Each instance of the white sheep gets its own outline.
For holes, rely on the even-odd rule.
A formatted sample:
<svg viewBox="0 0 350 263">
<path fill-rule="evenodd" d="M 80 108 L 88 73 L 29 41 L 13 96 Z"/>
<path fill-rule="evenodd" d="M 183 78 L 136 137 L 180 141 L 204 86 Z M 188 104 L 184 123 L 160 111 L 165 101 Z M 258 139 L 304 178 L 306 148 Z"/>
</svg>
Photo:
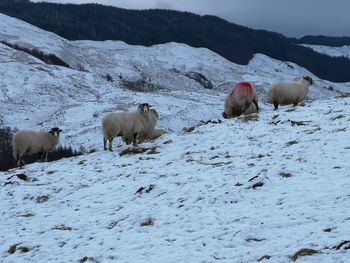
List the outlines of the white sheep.
<svg viewBox="0 0 350 263">
<path fill-rule="evenodd" d="M 21 162 L 24 166 L 25 164 L 23 157 L 24 155 L 29 154 L 34 154 L 39 153 L 39 159 L 41 159 L 44 155 L 46 162 L 48 157 L 48 152 L 52 151 L 59 142 L 59 135 L 62 130 L 56 127 L 47 132 L 45 131 L 39 131 L 21 130 L 17 132 L 13 135 L 12 142 L 12 146 L 13 156 L 17 161 L 17 166 L 21 166 Z"/>
<path fill-rule="evenodd" d="M 102 121 L 103 138 L 104 150 L 107 150 L 107 140 L 109 144 L 108 150 L 112 151 L 112 142 L 115 137 L 122 136 L 124 141 L 128 144 L 131 140 L 136 146 L 138 137 L 149 125 L 151 116 L 150 111 L 150 106 L 147 102 L 139 105 L 136 112 L 120 112 L 110 113 L 105 116 Z"/>
<path fill-rule="evenodd" d="M 254 85 L 248 82 L 241 82 L 236 84 L 231 92 L 227 96 L 225 100 L 224 111 L 221 115 L 225 118 L 228 118 L 240 116 L 242 114 L 248 114 L 259 111 L 258 99 Z M 251 106 L 254 103 L 255 107 Z"/>
<path fill-rule="evenodd" d="M 311 85 L 315 83 L 309 76 L 305 76 L 296 81 L 292 82 L 288 82 L 278 83 L 271 85 L 269 91 L 268 95 L 269 97 L 270 103 L 274 104 L 274 108 L 277 109 L 279 105 L 285 105 L 292 104 L 295 106 L 300 102 L 305 99 L 308 93 L 310 84 Z"/>
<path fill-rule="evenodd" d="M 165 133 L 165 130 L 161 129 L 155 129 L 156 124 L 159 116 L 158 112 L 154 109 L 150 109 L 150 121 L 148 125 L 145 129 L 140 135 L 139 137 L 139 141 L 142 142 L 146 140 L 152 140 L 157 138 L 158 137 L 159 137 Z"/>
</svg>

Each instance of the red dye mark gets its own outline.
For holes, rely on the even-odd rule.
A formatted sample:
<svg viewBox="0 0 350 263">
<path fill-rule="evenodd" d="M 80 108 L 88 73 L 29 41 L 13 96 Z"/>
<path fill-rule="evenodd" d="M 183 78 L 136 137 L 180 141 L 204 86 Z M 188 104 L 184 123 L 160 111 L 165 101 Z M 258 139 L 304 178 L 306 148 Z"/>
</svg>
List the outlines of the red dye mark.
<svg viewBox="0 0 350 263">
<path fill-rule="evenodd" d="M 241 83 L 237 83 L 234 87 L 232 91 L 230 92 L 229 97 L 235 96 L 233 95 L 235 94 L 237 90 L 242 88 L 246 89 L 249 95 L 252 95 L 253 93 L 253 89 L 252 85 L 248 82 L 239 82 Z"/>
</svg>

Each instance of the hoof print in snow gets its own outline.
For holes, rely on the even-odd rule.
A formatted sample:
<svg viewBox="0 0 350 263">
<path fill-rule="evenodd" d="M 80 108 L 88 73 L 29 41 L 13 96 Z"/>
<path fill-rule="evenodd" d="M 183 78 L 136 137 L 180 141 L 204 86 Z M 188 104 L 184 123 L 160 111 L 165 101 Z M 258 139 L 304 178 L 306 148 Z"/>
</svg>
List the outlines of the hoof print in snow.
<svg viewBox="0 0 350 263">
<path fill-rule="evenodd" d="M 47 196 L 39 196 L 36 198 L 36 202 L 39 203 L 43 203 L 48 201 L 49 199 L 49 197 Z"/>
<path fill-rule="evenodd" d="M 154 219 L 150 217 L 146 219 L 140 223 L 141 228 L 142 227 L 149 226 L 153 226 L 154 224 Z"/>
<path fill-rule="evenodd" d="M 318 250 L 305 248 L 303 249 L 301 249 L 298 251 L 292 256 L 289 257 L 294 261 L 298 260 L 300 258 L 305 256 L 309 256 L 317 254 L 322 254 L 322 252 Z"/>
</svg>

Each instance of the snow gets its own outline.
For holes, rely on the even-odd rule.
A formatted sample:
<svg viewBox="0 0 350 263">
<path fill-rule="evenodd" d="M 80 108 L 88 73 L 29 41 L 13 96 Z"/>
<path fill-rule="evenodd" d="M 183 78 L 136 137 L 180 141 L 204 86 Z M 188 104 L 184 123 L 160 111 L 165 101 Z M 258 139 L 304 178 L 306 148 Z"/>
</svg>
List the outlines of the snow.
<svg viewBox="0 0 350 263">
<path fill-rule="evenodd" d="M 271 256 L 270 262 L 290 262 L 289 257 L 302 248 L 321 250 L 322 254 L 302 258 L 299 262 L 347 262 L 348 251 L 331 249 L 343 240 L 347 240 L 350 229 L 347 208 L 350 204 L 347 191 L 350 186 L 350 164 L 346 161 L 350 150 L 348 126 L 350 113 L 349 98 L 309 102 L 304 107 L 290 108 L 285 107 L 278 111 L 266 110 L 251 120 L 244 118 L 225 120 L 220 124 L 211 123 L 197 127 L 191 132 L 171 133 L 152 143 L 145 144 L 140 147 L 156 147 L 156 153 L 118 155 L 126 146 L 119 146 L 116 152 L 106 152 L 99 150 L 94 153 L 50 163 L 38 163 L 0 174 L 1 192 L 1 217 L 0 250 L 5 251 L 0 258 L 6 262 L 77 262 L 85 256 L 91 257 L 98 262 L 212 262 L 218 259 L 229 262 L 253 262 L 265 255 Z M 10 246 L 17 243 L 30 249 L 28 253 L 5 253 Z M 141 222 L 148 218 L 155 220 L 153 226 L 140 227 Z M 13 175 L 22 173 L 30 177 L 29 181 L 22 181 Z M 38 196 L 48 196 L 47 202 L 38 203 Z M 291 174 L 288 178 L 281 177 L 280 172 Z M 251 188 L 258 182 L 264 183 L 261 187 Z M 305 125 L 292 125 L 291 119 Z M 150 185 L 154 185 L 154 189 L 146 193 Z M 146 188 L 140 193 L 136 193 L 140 187 Z M 326 228 L 331 228 L 331 232 L 324 232 Z"/>
<path fill-rule="evenodd" d="M 265 262 L 290 262 L 290 256 L 303 248 L 319 250 L 320 254 L 300 258 L 297 262 L 346 262 L 349 256 L 345 246 L 335 249 L 341 241 L 349 239 L 348 190 L 350 185 L 348 156 L 350 151 L 349 136 L 350 97 L 338 95 L 350 91 L 349 83 L 333 83 L 319 79 L 306 70 L 292 63 L 275 60 L 257 53 L 247 66 L 234 64 L 205 48 L 195 49 L 184 44 L 170 43 L 149 47 L 131 46 L 119 41 L 69 41 L 13 18 L 0 14 L 0 40 L 54 54 L 69 64 L 72 68 L 49 65 L 25 53 L 0 44 L 0 124 L 13 127 L 38 130 L 58 126 L 63 129 L 61 144 L 96 149 L 93 153 L 49 163 L 37 163 L 0 173 L 0 226 L 0 262 L 117 262 L 254 262 L 265 256 L 272 257 Z M 167 133 L 155 141 L 139 145 L 149 150 L 141 154 L 120 154 L 125 150 L 132 149 L 115 140 L 115 152 L 102 151 L 101 119 L 105 113 L 118 110 L 135 110 L 139 102 L 149 102 L 161 114 L 157 127 L 165 128 Z M 254 82 L 259 93 L 261 110 L 259 114 L 219 122 L 225 96 L 234 83 L 242 80 Z M 311 75 L 317 84 L 310 89 L 308 101 L 297 107 L 285 106 L 276 111 L 266 101 L 266 93 L 270 84 L 277 81 L 296 78 L 302 75 Z M 119 76 L 127 80 L 145 79 L 165 88 L 154 92 L 138 92 L 126 88 Z M 209 90 L 184 75 L 192 71 L 200 73 L 212 81 L 215 89 Z M 153 225 L 141 226 L 146 219 L 152 219 Z M 15 244 L 18 249 L 12 254 L 7 251 Z M 106 73 L 113 77 L 113 83 L 105 79 Z M 186 133 L 183 128 L 192 126 L 194 130 Z M 29 248 L 27 253 L 20 252 L 20 247 Z M 26 175 L 29 180 L 20 180 L 20 174 Z M 200 120 L 212 120 L 206 124 Z"/>
<path fill-rule="evenodd" d="M 303 44 L 303 46 L 310 48 L 319 53 L 327 55 L 333 57 L 345 57 L 350 58 L 350 46 L 334 47 L 325 46 L 319 45 L 311 45 Z"/>
</svg>

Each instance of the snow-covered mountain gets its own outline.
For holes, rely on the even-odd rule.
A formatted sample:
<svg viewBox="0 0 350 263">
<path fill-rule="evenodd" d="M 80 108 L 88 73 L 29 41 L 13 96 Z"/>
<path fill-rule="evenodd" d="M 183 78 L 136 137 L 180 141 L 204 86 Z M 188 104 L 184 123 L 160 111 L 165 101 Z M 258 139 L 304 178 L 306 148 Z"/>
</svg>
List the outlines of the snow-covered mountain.
<svg viewBox="0 0 350 263">
<path fill-rule="evenodd" d="M 116 41 L 97 42 L 87 41 L 70 42 L 52 33 L 44 31 L 17 19 L 0 14 L 0 40 L 4 43 L 30 49 L 36 49 L 47 54 L 54 54 L 73 68 L 68 68 L 49 65 L 23 52 L 1 44 L 0 69 L 0 118 L 4 124 L 20 128 L 41 129 L 59 125 L 65 130 L 65 135 L 62 143 L 76 146 L 95 147 L 100 144 L 100 117 L 106 112 L 122 109 L 134 109 L 139 102 L 149 101 L 161 114 L 159 125 L 171 131 L 179 131 L 184 127 L 193 125 L 203 119 L 220 118 L 223 101 L 226 93 L 235 82 L 244 80 L 253 82 L 258 88 L 262 102 L 264 101 L 266 90 L 271 83 L 285 79 L 292 79 L 307 74 L 316 79 L 316 85 L 310 91 L 310 99 L 328 98 L 349 89 L 349 84 L 336 84 L 318 79 L 306 70 L 292 63 L 274 60 L 258 53 L 248 66 L 237 65 L 204 48 L 195 49 L 183 44 L 172 43 L 150 47 L 132 46 Z M 127 88 L 124 83 L 144 81 L 150 92 L 138 92 Z M 192 73 L 199 74 L 212 82 L 214 88 L 210 90 L 204 88 L 202 84 L 190 77 Z M 108 74 L 114 82 L 106 81 Z M 333 91 L 329 91 L 328 87 L 333 87 Z"/>
<path fill-rule="evenodd" d="M 325 46 L 319 45 L 309 45 L 305 44 L 302 46 L 308 47 L 319 53 L 327 55 L 333 57 L 343 57 L 350 58 L 350 46 L 334 47 Z"/>
<path fill-rule="evenodd" d="M 37 130 L 57 126 L 63 129 L 62 144 L 97 150 L 93 153 L 49 163 L 38 163 L 0 173 L 0 226 L 0 262 L 257 262 L 288 262 L 294 259 L 300 262 L 346 262 L 349 257 L 349 206 L 350 166 L 348 160 L 350 145 L 349 124 L 350 98 L 343 93 L 350 92 L 350 83 L 333 83 L 319 79 L 294 63 L 278 61 L 257 53 L 248 66 L 237 65 L 204 48 L 193 48 L 183 44 L 171 43 L 149 47 L 132 46 L 116 41 L 97 42 L 87 41 L 70 41 L 0 13 L 0 124 Z M 158 140 L 141 145 L 142 153 L 133 153 L 134 149 L 117 142 L 114 153 L 102 151 L 101 118 L 107 112 L 118 110 L 133 110 L 141 102 L 150 102 L 160 114 L 159 126 L 169 131 Z M 220 122 L 224 98 L 233 83 L 244 80 L 253 82 L 258 88 L 262 108 L 259 114 Z M 293 107 L 287 106 L 275 111 L 266 102 L 266 92 L 270 84 L 280 80 L 297 78 L 302 75 L 310 75 L 316 82 L 303 106 Z M 68 64 L 70 68 L 47 64 L 27 52 L 34 49 L 55 56 Z M 185 132 L 182 128 L 195 126 Z"/>
</svg>

